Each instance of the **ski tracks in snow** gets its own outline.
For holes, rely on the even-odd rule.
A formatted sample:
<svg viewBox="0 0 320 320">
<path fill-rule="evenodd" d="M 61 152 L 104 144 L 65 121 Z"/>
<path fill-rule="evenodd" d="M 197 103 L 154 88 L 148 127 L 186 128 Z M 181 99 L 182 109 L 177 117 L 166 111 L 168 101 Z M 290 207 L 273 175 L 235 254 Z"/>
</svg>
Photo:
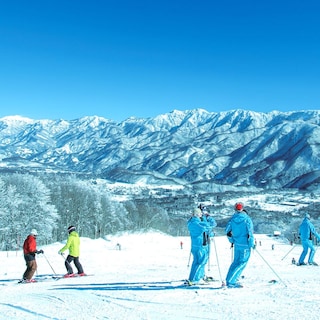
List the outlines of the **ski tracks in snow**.
<svg viewBox="0 0 320 320">
<path fill-rule="evenodd" d="M 6 319 L 42 319 L 65 320 L 70 319 L 76 310 L 78 320 L 99 319 L 109 319 L 104 317 L 105 311 L 105 305 L 99 302 L 97 298 L 89 292 L 81 291 L 81 299 L 79 299 L 79 292 L 78 285 L 73 284 L 67 279 L 64 283 L 59 284 L 51 281 L 47 282 L 30 283 L 26 284 L 21 284 L 6 286 L 5 294 L 1 294 L 1 300 L 0 304 L 5 310 Z"/>
</svg>

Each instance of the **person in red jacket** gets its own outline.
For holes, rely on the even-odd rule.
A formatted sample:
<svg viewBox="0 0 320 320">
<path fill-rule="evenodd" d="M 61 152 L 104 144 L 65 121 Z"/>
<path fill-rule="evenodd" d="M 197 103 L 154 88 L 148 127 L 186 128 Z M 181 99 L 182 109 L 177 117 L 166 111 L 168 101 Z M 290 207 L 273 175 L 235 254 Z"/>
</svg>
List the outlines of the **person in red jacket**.
<svg viewBox="0 0 320 320">
<path fill-rule="evenodd" d="M 38 234 L 36 229 L 32 229 L 30 233 L 24 242 L 23 247 L 24 258 L 26 262 L 27 267 L 23 275 L 23 280 L 20 281 L 23 282 L 34 282 L 36 281 L 32 278 L 37 268 L 37 262 L 36 264 L 35 254 L 43 253 L 43 250 L 37 250 L 37 247 L 36 238 Z"/>
</svg>

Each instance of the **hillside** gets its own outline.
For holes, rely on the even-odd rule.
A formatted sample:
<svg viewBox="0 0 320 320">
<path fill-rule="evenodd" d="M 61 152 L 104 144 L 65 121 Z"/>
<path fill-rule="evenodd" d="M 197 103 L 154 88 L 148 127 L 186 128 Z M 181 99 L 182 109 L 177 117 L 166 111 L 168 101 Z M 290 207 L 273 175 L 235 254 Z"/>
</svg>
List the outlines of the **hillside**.
<svg viewBox="0 0 320 320">
<path fill-rule="evenodd" d="M 119 123 L 99 117 L 86 117 L 70 121 L 62 120 L 35 120 L 13 116 L 0 119 L 0 154 L 2 171 L 41 171 L 65 173 L 73 173 L 103 178 L 113 181 L 132 183 L 191 185 L 197 189 L 215 192 L 240 188 L 262 189 L 297 188 L 304 190 L 317 189 L 320 172 L 319 142 L 320 144 L 319 123 L 320 111 L 280 112 L 262 113 L 239 110 L 217 113 L 210 113 L 201 109 L 182 111 L 175 111 L 152 118 L 143 119 L 131 118 Z"/>
</svg>

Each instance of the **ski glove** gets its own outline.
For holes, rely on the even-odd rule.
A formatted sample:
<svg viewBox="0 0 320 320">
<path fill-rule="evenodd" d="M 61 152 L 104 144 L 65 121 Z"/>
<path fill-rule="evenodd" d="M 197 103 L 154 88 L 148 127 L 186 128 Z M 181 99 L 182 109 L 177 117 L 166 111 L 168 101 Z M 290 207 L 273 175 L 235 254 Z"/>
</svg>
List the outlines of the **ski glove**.
<svg viewBox="0 0 320 320">
<path fill-rule="evenodd" d="M 254 240 L 253 237 L 249 237 L 248 242 L 250 248 L 254 248 L 255 246 Z"/>
<path fill-rule="evenodd" d="M 38 254 L 43 254 L 44 252 L 42 249 L 35 252 Z"/>
</svg>

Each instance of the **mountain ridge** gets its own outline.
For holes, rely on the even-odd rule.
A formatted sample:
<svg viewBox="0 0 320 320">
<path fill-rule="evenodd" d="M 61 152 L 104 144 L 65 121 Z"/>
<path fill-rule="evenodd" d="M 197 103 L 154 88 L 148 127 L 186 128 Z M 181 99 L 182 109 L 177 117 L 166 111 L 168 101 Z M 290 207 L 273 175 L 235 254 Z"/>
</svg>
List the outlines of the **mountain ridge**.
<svg viewBox="0 0 320 320">
<path fill-rule="evenodd" d="M 89 116 L 68 121 L 63 119 L 53 120 L 35 120 L 18 116 L 9 116 L 0 118 L 0 170 L 17 170 L 22 167 L 27 171 L 39 171 L 48 170 L 88 174 L 115 181 L 134 183 L 141 180 L 160 185 L 165 181 L 184 185 L 191 184 L 204 189 L 210 184 L 212 190 L 221 186 L 276 189 L 281 188 L 317 188 L 319 181 L 320 110 L 313 110 L 285 112 L 274 111 L 267 113 L 239 110 L 214 113 L 201 109 L 181 111 L 177 110 L 151 118 L 129 118 L 119 123 L 97 116 Z"/>
</svg>

